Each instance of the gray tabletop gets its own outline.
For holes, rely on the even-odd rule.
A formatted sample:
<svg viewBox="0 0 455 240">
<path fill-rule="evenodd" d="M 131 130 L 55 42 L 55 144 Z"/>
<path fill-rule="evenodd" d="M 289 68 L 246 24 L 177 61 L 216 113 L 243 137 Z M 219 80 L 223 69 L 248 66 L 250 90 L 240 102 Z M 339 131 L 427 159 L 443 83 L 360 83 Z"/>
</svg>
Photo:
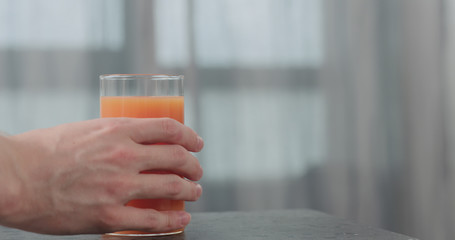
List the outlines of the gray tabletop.
<svg viewBox="0 0 455 240">
<path fill-rule="evenodd" d="M 374 240 L 375 239 L 406 240 L 415 239 L 407 236 L 375 228 L 357 224 L 319 212 L 305 209 L 298 210 L 278 210 L 247 212 L 230 212 L 192 213 L 192 222 L 187 227 L 184 233 L 177 235 L 166 237 L 117 237 L 101 235 L 87 235 L 57 236 L 41 235 L 8 228 L 0 227 L 0 239 L 3 240 L 58 240 L 119 240 L 148 239 L 171 240 L 221 240 L 244 239 L 253 240 L 282 239 L 310 239 L 314 240 L 323 239 L 353 239 L 357 240 L 362 239 Z"/>
</svg>

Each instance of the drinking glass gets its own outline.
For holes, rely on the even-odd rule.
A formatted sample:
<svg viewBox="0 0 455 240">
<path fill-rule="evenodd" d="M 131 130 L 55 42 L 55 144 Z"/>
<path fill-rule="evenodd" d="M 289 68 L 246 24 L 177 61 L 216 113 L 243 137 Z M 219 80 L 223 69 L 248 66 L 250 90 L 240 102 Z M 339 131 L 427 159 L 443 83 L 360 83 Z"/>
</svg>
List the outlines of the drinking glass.
<svg viewBox="0 0 455 240">
<path fill-rule="evenodd" d="M 142 74 L 110 74 L 100 76 L 100 114 L 102 118 L 111 117 L 153 118 L 170 117 L 184 124 L 184 107 L 183 84 L 183 75 L 164 75 Z M 165 211 L 174 210 L 179 211 L 184 210 L 184 201 L 180 200 L 160 199 L 135 199 L 127 203 L 127 205 L 139 208 L 151 208 L 160 211 Z M 155 236 L 176 234 L 181 233 L 184 229 L 179 229 L 174 231 L 165 233 L 159 232 L 153 233 L 138 231 L 124 231 L 112 233 L 108 233 L 109 235 L 126 236 Z M 142 174 L 162 174 L 167 173 L 162 171 L 143 171 Z"/>
</svg>

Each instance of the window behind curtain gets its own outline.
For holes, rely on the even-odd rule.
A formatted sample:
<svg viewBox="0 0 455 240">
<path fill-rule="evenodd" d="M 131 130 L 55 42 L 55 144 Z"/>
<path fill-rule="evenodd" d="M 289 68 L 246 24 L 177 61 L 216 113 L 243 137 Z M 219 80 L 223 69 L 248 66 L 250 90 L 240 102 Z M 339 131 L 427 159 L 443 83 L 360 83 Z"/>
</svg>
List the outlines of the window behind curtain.
<svg viewBox="0 0 455 240">
<path fill-rule="evenodd" d="M 13 134 L 37 128 L 98 117 L 98 75 L 105 73 L 129 73 L 133 72 L 149 73 L 151 68 L 159 72 L 185 74 L 187 83 L 195 85 L 186 89 L 186 104 L 187 124 L 197 129 L 206 141 L 206 147 L 199 156 L 205 170 L 204 182 L 217 184 L 222 182 L 299 178 L 324 159 L 325 143 L 325 118 L 324 99 L 318 81 L 319 70 L 323 61 L 322 32 L 322 3 L 318 0 L 227 0 L 221 1 L 199 0 L 190 1 L 180 0 L 139 1 L 101 0 L 67 1 L 48 0 L 0 0 L 0 112 L 8 116 L 0 119 L 0 128 Z M 226 204 L 209 200 L 207 209 L 236 209 L 233 200 Z M 145 59 L 140 68 L 131 65 L 135 59 Z M 256 207 L 265 207 L 268 203 L 258 203 Z M 131 56 L 131 48 L 138 50 Z"/>
<path fill-rule="evenodd" d="M 0 49 L 15 49 L 19 50 L 30 49 L 40 50 L 61 49 L 100 49 L 119 50 L 123 47 L 124 41 L 124 21 L 123 2 L 119 0 L 80 0 L 76 1 L 42 0 L 0 0 Z"/>
</svg>

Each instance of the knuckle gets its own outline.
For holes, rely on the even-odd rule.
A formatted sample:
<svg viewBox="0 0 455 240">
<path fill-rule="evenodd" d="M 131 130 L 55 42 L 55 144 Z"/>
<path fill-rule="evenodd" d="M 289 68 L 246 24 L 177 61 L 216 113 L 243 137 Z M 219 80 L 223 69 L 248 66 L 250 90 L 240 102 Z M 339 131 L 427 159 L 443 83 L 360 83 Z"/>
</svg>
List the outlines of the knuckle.
<svg viewBox="0 0 455 240">
<path fill-rule="evenodd" d="M 104 125 L 106 132 L 110 134 L 114 134 L 118 133 L 122 130 L 124 125 L 126 124 L 128 120 L 125 118 L 106 118 L 106 122 Z"/>
<path fill-rule="evenodd" d="M 150 209 L 150 213 L 148 214 L 146 219 L 145 220 L 148 227 L 148 229 L 146 230 L 153 232 L 151 231 L 155 231 L 160 228 L 161 228 L 161 223 L 159 214 L 156 210 Z"/>
<path fill-rule="evenodd" d="M 176 175 L 171 175 L 170 174 L 169 179 L 165 186 L 167 195 L 168 195 L 175 198 L 175 197 L 179 196 L 181 192 L 182 192 L 184 187 L 183 184 L 182 179 Z"/>
<path fill-rule="evenodd" d="M 108 180 L 110 181 L 106 183 L 104 187 L 104 193 L 105 195 L 103 199 L 108 203 L 110 204 L 114 203 L 115 204 L 121 203 L 126 199 L 127 199 L 134 194 L 134 190 L 135 188 L 128 179 L 130 179 L 130 175 L 119 175 L 114 179 Z"/>
<path fill-rule="evenodd" d="M 177 226 L 178 226 L 178 222 L 177 218 L 176 218 L 171 215 L 166 215 L 166 218 L 165 225 L 167 229 L 174 229 L 176 225 Z"/>
<path fill-rule="evenodd" d="M 177 141 L 181 139 L 183 135 L 183 132 L 179 125 L 177 121 L 170 118 L 164 118 L 162 121 L 162 127 L 164 134 L 172 140 Z"/>
<path fill-rule="evenodd" d="M 124 145 L 115 145 L 111 151 L 111 159 L 120 164 L 120 163 L 124 163 L 126 162 L 122 160 L 129 160 L 134 159 L 135 155 L 135 152 L 131 150 L 131 149 Z"/>
<path fill-rule="evenodd" d="M 107 185 L 105 188 L 105 193 L 108 199 L 110 199 L 115 202 L 115 199 L 118 199 L 122 194 L 124 188 L 123 185 L 125 185 L 121 182 L 119 181 L 112 184 Z"/>
<path fill-rule="evenodd" d="M 99 223 L 98 221 L 99 228 L 104 230 L 109 231 L 116 228 L 119 223 L 120 219 L 119 218 L 111 209 L 107 207 L 104 207 L 99 209 L 98 218 Z"/>
<path fill-rule="evenodd" d="M 172 151 L 172 158 L 176 166 L 181 166 L 185 164 L 186 163 L 187 155 L 188 153 L 186 149 L 179 145 L 174 145 Z"/>
<path fill-rule="evenodd" d="M 164 216 L 163 227 L 163 228 L 167 229 L 171 229 L 173 225 L 173 222 L 170 216 L 166 214 L 164 215 L 162 216 Z"/>
</svg>

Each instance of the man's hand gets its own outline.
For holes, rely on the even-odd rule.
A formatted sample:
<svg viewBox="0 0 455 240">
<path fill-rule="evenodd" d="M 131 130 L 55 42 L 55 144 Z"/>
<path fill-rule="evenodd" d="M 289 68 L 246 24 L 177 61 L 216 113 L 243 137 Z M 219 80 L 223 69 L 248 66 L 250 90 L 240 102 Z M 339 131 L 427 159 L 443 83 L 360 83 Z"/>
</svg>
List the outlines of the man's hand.
<svg viewBox="0 0 455 240">
<path fill-rule="evenodd" d="M 201 196 L 202 188 L 194 182 L 202 178 L 202 169 L 198 161 L 190 152 L 199 152 L 203 146 L 203 141 L 193 130 L 171 119 L 104 118 L 81 122 L 66 124 L 51 128 L 35 130 L 14 136 L 0 136 L 0 224 L 7 226 L 40 233 L 55 234 L 103 233 L 121 230 L 168 231 L 184 227 L 190 220 L 190 215 L 183 211 L 160 212 L 152 209 L 140 209 L 124 205 L 131 199 L 162 198 L 195 201 Z M 174 174 L 138 174 L 145 170 L 163 170 Z M 152 143 L 167 143 L 157 145 Z"/>
</svg>

